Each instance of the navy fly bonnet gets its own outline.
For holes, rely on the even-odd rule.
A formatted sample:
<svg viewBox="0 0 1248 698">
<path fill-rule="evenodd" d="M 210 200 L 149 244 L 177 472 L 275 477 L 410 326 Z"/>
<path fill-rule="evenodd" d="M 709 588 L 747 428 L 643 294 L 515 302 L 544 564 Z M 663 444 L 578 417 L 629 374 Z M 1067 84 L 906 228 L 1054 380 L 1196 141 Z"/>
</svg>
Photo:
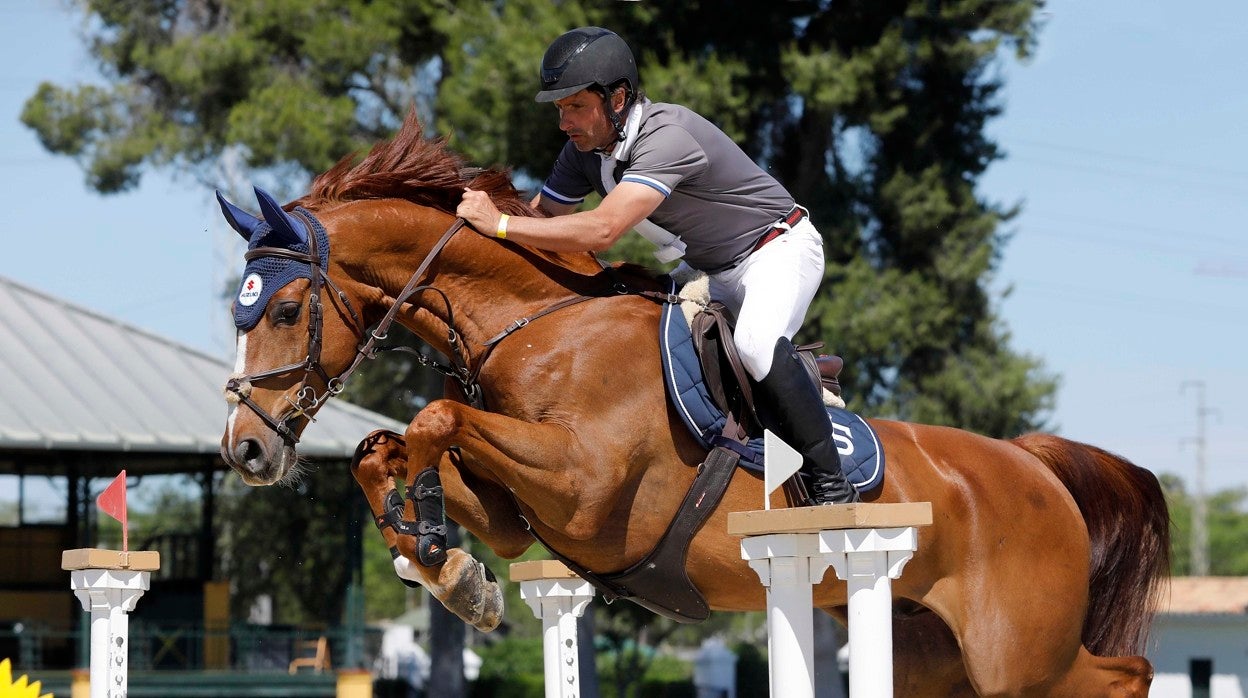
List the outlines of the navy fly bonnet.
<svg viewBox="0 0 1248 698">
<path fill-rule="evenodd" d="M 296 208 L 297 215 L 286 213 L 270 194 L 256 187 L 255 192 L 263 218 L 257 218 L 228 202 L 218 190 L 216 195 L 226 220 L 248 243 L 249 250 L 265 247 L 282 248 L 305 255 L 309 254 L 308 234 L 315 234 L 321 271 L 327 271 L 330 246 L 328 238 L 323 228 L 311 214 Z M 298 279 L 310 279 L 311 273 L 308 263 L 289 258 L 276 256 L 259 256 L 247 262 L 239 289 L 234 300 L 234 323 L 240 331 L 249 331 L 259 322 L 270 299 L 277 290 Z"/>
</svg>

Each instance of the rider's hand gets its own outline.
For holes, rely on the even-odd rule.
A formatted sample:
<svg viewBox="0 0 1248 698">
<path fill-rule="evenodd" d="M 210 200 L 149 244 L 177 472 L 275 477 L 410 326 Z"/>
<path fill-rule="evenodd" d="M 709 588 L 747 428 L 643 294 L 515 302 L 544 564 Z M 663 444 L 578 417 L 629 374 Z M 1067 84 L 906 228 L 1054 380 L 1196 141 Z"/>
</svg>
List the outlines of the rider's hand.
<svg viewBox="0 0 1248 698">
<path fill-rule="evenodd" d="M 456 215 L 466 220 L 475 230 L 484 235 L 493 237 L 498 227 L 500 216 L 500 212 L 486 193 L 465 187 L 462 199 L 456 210 Z"/>
</svg>

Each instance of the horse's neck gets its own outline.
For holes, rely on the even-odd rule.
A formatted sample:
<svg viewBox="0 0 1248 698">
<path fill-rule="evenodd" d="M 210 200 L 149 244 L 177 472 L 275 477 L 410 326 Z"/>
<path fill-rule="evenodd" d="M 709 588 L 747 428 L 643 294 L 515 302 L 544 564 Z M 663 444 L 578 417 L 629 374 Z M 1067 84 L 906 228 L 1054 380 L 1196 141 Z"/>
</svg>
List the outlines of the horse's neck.
<svg viewBox="0 0 1248 698">
<path fill-rule="evenodd" d="M 559 300 L 586 292 L 591 274 L 566 270 L 535 252 L 501 244 L 465 227 L 453 235 L 418 283 L 440 290 L 449 300 L 457 330 L 471 346 L 479 346 L 518 319 L 526 317 Z M 351 276 L 380 290 L 381 296 L 373 309 L 375 314 L 384 313 L 400 294 L 453 219 L 442 216 L 423 216 L 420 230 L 392 228 L 390 233 L 365 234 L 370 250 L 357 251 Z M 430 289 L 409 300 L 414 304 L 399 316 L 401 321 L 441 352 L 446 349 L 446 305 L 438 293 Z M 586 271 L 592 271 L 590 264 L 585 264 Z"/>
</svg>

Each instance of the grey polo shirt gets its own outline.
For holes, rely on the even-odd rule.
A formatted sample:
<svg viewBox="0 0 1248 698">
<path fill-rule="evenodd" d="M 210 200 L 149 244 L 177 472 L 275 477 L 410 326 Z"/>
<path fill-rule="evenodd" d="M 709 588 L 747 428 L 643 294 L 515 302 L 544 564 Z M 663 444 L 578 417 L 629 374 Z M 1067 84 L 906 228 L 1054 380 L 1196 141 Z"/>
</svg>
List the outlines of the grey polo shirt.
<svg viewBox="0 0 1248 698">
<path fill-rule="evenodd" d="M 665 199 L 647 219 L 681 238 L 687 247 L 683 261 L 697 269 L 715 271 L 732 266 L 748 255 L 759 238 L 793 209 L 795 201 L 788 191 L 755 163 L 715 125 L 684 106 L 646 101 L 633 107 L 638 113 L 630 118 L 630 131 L 624 142 L 616 144 L 614 174 L 615 182 L 634 182 L 650 186 L 664 195 Z M 542 190 L 542 196 L 562 204 L 578 204 L 593 190 L 604 196 L 615 183 L 605 186 L 602 180 L 604 154 L 580 152 L 570 140 L 563 148 Z"/>
</svg>

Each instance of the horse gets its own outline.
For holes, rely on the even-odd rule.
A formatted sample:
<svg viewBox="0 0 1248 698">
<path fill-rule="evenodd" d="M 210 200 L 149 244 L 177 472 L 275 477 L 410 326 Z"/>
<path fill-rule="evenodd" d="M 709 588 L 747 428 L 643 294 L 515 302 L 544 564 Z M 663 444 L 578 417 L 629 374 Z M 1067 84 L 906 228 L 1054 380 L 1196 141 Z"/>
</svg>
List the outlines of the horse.
<svg viewBox="0 0 1248 698">
<path fill-rule="evenodd" d="M 445 357 L 446 395 L 419 410 L 402 435 L 376 432 L 364 441 L 352 469 L 380 522 L 388 511 L 410 523 L 382 528 L 399 575 L 420 584 L 466 622 L 488 632 L 501 619 L 502 594 L 492 575 L 464 549 L 418 550 L 417 502 L 392 498 L 395 478 L 410 484 L 426 468 L 436 468 L 448 515 L 504 558 L 515 558 L 538 539 L 585 569 L 607 572 L 626 568 L 645 556 L 665 532 L 707 453 L 674 413 L 662 382 L 657 330 L 661 301 L 620 287 L 660 289 L 655 275 L 636 268 L 603 264 L 591 254 L 551 253 L 466 229 L 453 213 L 465 186 L 488 192 L 502 213 L 541 216 L 521 197 L 506 171 L 470 167 L 441 140 L 427 139 L 411 114 L 393 138 L 376 144 L 364 158 L 347 156 L 314 180 L 307 194 L 283 207 L 257 189 L 261 218 L 221 200 L 228 221 L 246 237 L 267 236 L 248 256 L 276 255 L 308 269 L 260 299 L 244 290 L 234 304 L 256 303 L 254 325 L 238 332 L 236 369 L 226 386 L 231 405 L 220 454 L 248 485 L 269 485 L 297 474 L 297 439 L 324 401 L 336 393 L 393 321 L 403 324 Z M 1155 600 L 1169 574 L 1169 515 L 1153 473 L 1099 448 L 1039 432 L 1004 441 L 948 427 L 871 419 L 891 465 L 882 485 L 863 495 L 866 502 L 931 501 L 935 521 L 920 530 L 918 550 L 894 584 L 895 687 L 899 695 L 1146 696 L 1153 668 L 1141 654 Z M 760 475 L 737 468 L 720 501 L 689 544 L 684 570 L 714 611 L 751 611 L 765 608 L 765 592 L 726 529 L 728 512 L 758 509 L 764 488 Z M 814 606 L 845 621 L 846 586 L 826 578 L 814 588 Z"/>
</svg>

